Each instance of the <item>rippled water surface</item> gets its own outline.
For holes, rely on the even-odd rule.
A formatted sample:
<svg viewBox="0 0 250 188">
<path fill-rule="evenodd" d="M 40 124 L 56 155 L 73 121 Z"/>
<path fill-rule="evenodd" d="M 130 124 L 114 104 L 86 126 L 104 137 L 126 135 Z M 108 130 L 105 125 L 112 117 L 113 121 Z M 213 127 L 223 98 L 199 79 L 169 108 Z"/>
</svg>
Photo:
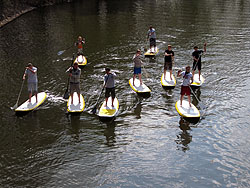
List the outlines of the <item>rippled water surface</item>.
<svg viewBox="0 0 250 188">
<path fill-rule="evenodd" d="M 194 187 L 250 187 L 249 134 L 250 66 L 250 2 L 245 0 L 227 0 L 223 1 L 211 0 L 146 0 L 124 1 L 106 0 L 80 1 L 42 8 L 23 15 L 0 29 L 0 63 L 1 85 L 0 96 L 1 100 L 0 113 L 0 183 L 1 187 Z M 179 98 L 181 79 L 178 79 L 176 88 L 169 93 L 161 87 L 160 80 L 163 69 L 163 54 L 168 44 L 172 44 L 175 55 L 175 63 L 174 72 L 192 63 L 191 53 L 194 45 L 201 47 L 206 40 L 207 44 L 207 54 L 202 57 L 202 72 L 206 80 L 200 91 L 196 93 L 201 101 L 199 104 L 194 97 L 192 102 L 201 110 L 202 118 L 197 124 L 191 124 L 181 119 L 175 108 L 175 103 Z M 58 57 L 57 53 L 70 47 L 79 34 L 86 37 L 86 47 L 84 52 L 89 62 L 82 72 L 81 79 L 81 88 L 86 104 L 86 109 L 80 116 L 72 117 L 66 114 L 66 101 L 62 98 L 67 84 L 67 76 L 64 71 L 70 66 L 72 55 L 77 49 L 71 48 Z M 10 107 L 15 104 L 20 90 L 24 68 L 30 60 L 38 68 L 39 90 L 48 92 L 47 101 L 37 110 L 22 117 L 17 117 Z M 148 48 L 146 33 L 150 24 L 156 28 L 157 36 L 157 44 L 160 50 L 159 55 L 153 59 L 143 59 L 148 76 L 143 72 L 143 80 L 152 90 L 151 97 L 144 99 L 138 97 L 129 86 L 128 81 L 133 75 L 131 59 L 136 50 Z M 115 121 L 110 123 L 102 123 L 91 111 L 95 104 L 102 87 L 104 71 L 106 65 L 117 73 L 116 90 L 120 106 L 119 114 Z M 20 103 L 27 99 L 26 85 L 21 94 Z M 205 109 L 200 109 L 202 104 Z"/>
</svg>

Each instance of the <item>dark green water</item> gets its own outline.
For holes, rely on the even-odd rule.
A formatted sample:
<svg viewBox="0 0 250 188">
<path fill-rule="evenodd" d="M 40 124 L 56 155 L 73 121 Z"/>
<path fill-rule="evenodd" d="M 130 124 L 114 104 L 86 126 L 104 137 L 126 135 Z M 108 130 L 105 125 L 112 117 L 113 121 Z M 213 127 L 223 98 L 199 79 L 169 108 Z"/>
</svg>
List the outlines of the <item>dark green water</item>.
<svg viewBox="0 0 250 188">
<path fill-rule="evenodd" d="M 0 96 L 1 100 L 0 115 L 0 183 L 1 187 L 190 187 L 194 188 L 209 187 L 250 187 L 249 138 L 249 117 L 250 45 L 250 2 L 245 0 L 208 1 L 182 0 L 171 0 L 117 1 L 113 0 L 91 1 L 84 0 L 35 10 L 22 16 L 0 29 L 0 74 L 2 74 Z M 168 44 L 172 44 L 175 55 L 175 69 L 192 64 L 191 53 L 194 45 L 202 46 L 206 40 L 208 44 L 206 55 L 202 58 L 203 74 L 206 80 L 199 93 L 201 102 L 206 106 L 200 122 L 194 125 L 182 121 L 175 109 L 175 103 L 179 98 L 181 79 L 171 94 L 162 89 L 160 79 L 163 68 L 163 54 Z M 83 35 L 86 39 L 86 47 L 84 52 L 90 63 L 83 69 L 81 79 L 81 89 L 88 108 L 78 117 L 66 116 L 66 102 L 62 97 L 66 88 L 67 76 L 64 72 L 71 63 L 72 54 L 76 49 L 70 49 L 60 56 L 56 55 L 58 51 L 66 49 L 75 41 L 78 35 Z M 48 99 L 38 110 L 21 117 L 16 117 L 10 107 L 15 104 L 21 85 L 24 68 L 30 60 L 38 68 L 39 90 L 48 92 Z M 128 83 L 133 73 L 133 66 L 131 59 L 137 49 L 147 47 L 146 33 L 151 23 L 156 29 L 158 46 L 161 53 L 154 59 L 144 59 L 146 71 L 150 74 L 147 79 L 143 73 L 143 80 L 152 90 L 151 98 L 141 99 L 133 92 Z M 104 71 L 106 66 L 117 72 L 116 89 L 120 107 L 119 115 L 113 123 L 106 124 L 99 121 L 97 116 L 91 114 L 90 112 L 97 99 L 102 87 Z M 20 102 L 27 100 L 26 85 L 21 95 Z"/>
</svg>

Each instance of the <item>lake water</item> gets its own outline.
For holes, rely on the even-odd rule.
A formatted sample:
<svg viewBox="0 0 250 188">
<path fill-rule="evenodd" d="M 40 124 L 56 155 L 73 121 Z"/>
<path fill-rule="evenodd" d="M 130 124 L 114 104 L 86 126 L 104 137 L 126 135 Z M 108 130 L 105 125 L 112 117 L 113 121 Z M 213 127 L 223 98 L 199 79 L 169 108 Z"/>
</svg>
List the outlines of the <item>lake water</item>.
<svg viewBox="0 0 250 188">
<path fill-rule="evenodd" d="M 211 0 L 141 0 L 127 1 L 103 0 L 83 1 L 41 8 L 23 15 L 0 29 L 0 74 L 2 75 L 0 96 L 1 100 L 0 113 L 0 183 L 1 187 L 190 187 L 194 188 L 209 187 L 250 187 L 249 134 L 250 68 L 250 2 L 245 0 L 227 0 L 223 1 Z M 170 92 L 166 92 L 161 86 L 160 80 L 164 62 L 163 55 L 167 45 L 171 44 L 175 53 L 175 71 L 193 63 L 191 55 L 194 45 L 202 46 L 207 41 L 207 53 L 202 58 L 202 73 L 206 80 L 197 95 L 201 101 L 197 106 L 200 110 L 201 103 L 205 106 L 201 119 L 196 125 L 182 120 L 175 109 L 175 103 L 179 98 L 181 79 L 178 79 L 176 88 Z M 67 84 L 67 75 L 64 71 L 70 66 L 72 55 L 77 49 L 71 48 L 58 57 L 57 53 L 70 47 L 79 35 L 86 37 L 86 46 L 84 53 L 88 59 L 88 65 L 82 70 L 81 81 L 81 91 L 86 102 L 86 109 L 80 116 L 72 117 L 66 113 L 66 101 L 63 97 Z M 22 117 L 17 117 L 10 107 L 15 104 L 21 86 L 24 69 L 28 62 L 32 62 L 38 69 L 39 91 L 46 91 L 48 95 L 46 102 L 37 110 Z M 143 59 L 148 76 L 143 72 L 143 80 L 152 90 L 151 96 L 145 99 L 139 98 L 130 87 L 128 81 L 133 76 L 133 64 L 131 60 L 137 49 L 149 48 L 146 39 L 147 31 L 151 23 L 156 30 L 157 42 L 160 52 L 155 59 Z M 102 123 L 91 111 L 102 89 L 104 70 L 107 66 L 117 73 L 116 84 L 116 92 L 120 105 L 119 116 L 112 123 Z M 23 102 L 28 98 L 26 82 L 19 103 Z M 194 97 L 193 102 L 197 104 Z"/>
</svg>

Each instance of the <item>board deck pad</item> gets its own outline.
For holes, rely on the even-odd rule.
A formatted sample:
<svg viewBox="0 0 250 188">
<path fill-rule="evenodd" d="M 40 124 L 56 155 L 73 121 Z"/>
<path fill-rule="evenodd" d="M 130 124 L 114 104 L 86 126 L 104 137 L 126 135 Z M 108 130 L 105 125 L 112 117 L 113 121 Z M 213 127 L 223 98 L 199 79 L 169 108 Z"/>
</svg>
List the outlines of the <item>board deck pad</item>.
<svg viewBox="0 0 250 188">
<path fill-rule="evenodd" d="M 29 99 L 22 104 L 16 109 L 14 110 L 17 112 L 25 112 L 30 111 L 35 109 L 42 104 L 45 100 L 47 96 L 48 95 L 44 92 L 41 92 L 37 94 L 38 102 L 36 102 L 36 98 L 35 95 L 31 97 L 31 102 L 29 102 Z"/>
<path fill-rule="evenodd" d="M 71 102 L 71 95 L 69 98 L 67 104 L 67 111 L 71 113 L 78 113 L 83 111 L 85 107 L 85 102 L 83 97 L 80 93 L 80 102 L 82 103 L 79 103 L 79 99 L 76 91 L 75 93 L 74 91 L 73 96 L 73 105 Z"/>
<path fill-rule="evenodd" d="M 147 93 L 151 92 L 151 91 L 143 82 L 141 86 L 140 83 L 139 79 L 135 78 L 134 82 L 134 86 L 133 83 L 133 79 L 132 77 L 129 81 L 129 83 L 131 87 L 135 92 L 140 93 Z"/>
<path fill-rule="evenodd" d="M 200 77 L 200 81 L 199 78 L 199 74 L 194 74 L 193 79 L 193 84 L 192 82 L 191 86 L 201 86 L 204 82 L 205 80 L 203 76 L 201 74 Z"/>
<path fill-rule="evenodd" d="M 105 107 L 106 102 L 104 101 L 101 106 L 98 114 L 99 117 L 113 117 L 117 115 L 119 107 L 119 103 L 117 98 L 115 96 L 114 103 L 114 107 L 112 107 L 112 97 L 109 97 L 107 102 L 107 106 Z"/>
<path fill-rule="evenodd" d="M 175 105 L 177 111 L 181 116 L 191 118 L 196 118 L 200 117 L 200 113 L 198 109 L 191 103 L 191 107 L 189 106 L 189 102 L 185 100 L 182 101 L 182 108 L 180 105 L 180 100 L 178 100 Z"/>
<path fill-rule="evenodd" d="M 87 60 L 85 56 L 81 55 L 80 55 L 77 57 L 76 58 L 74 62 L 77 62 L 78 64 L 78 66 L 85 66 L 87 64 Z"/>
<path fill-rule="evenodd" d="M 161 77 L 161 82 L 162 86 L 168 87 L 172 87 L 176 86 L 176 80 L 173 74 L 172 75 L 172 81 L 170 78 L 170 72 L 166 72 L 166 76 L 164 80 L 164 72 Z"/>
<path fill-rule="evenodd" d="M 159 50 L 157 46 L 154 50 L 154 47 L 152 47 L 152 48 L 147 50 L 144 54 L 144 56 L 156 56 L 154 55 L 158 54 Z"/>
</svg>

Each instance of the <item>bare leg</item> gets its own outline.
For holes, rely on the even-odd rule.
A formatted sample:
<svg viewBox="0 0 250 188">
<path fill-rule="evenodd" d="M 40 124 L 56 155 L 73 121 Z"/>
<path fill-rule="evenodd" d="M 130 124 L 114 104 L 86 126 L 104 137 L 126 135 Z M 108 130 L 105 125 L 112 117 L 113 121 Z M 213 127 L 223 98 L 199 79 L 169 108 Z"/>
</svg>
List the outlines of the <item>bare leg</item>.
<svg viewBox="0 0 250 188">
<path fill-rule="evenodd" d="M 201 71 L 199 69 L 199 82 L 200 80 Z"/>
<path fill-rule="evenodd" d="M 73 104 L 73 93 L 70 93 L 71 99 L 71 104 Z"/>
<path fill-rule="evenodd" d="M 113 105 L 114 101 L 114 98 L 112 98 L 112 107 L 114 107 L 114 103 Z"/>
<path fill-rule="evenodd" d="M 81 103 L 80 98 L 80 93 L 78 93 L 79 103 Z"/>
<path fill-rule="evenodd" d="M 35 93 L 36 99 L 36 104 L 38 102 L 37 93 L 38 92 Z"/>
<path fill-rule="evenodd" d="M 192 96 L 188 95 L 188 99 L 190 107 L 191 107 L 191 97 Z"/>
<path fill-rule="evenodd" d="M 170 71 L 170 78 L 172 81 L 172 68 Z"/>
<path fill-rule="evenodd" d="M 184 95 L 181 95 L 180 101 L 180 105 L 182 108 L 182 103 Z"/>
<path fill-rule="evenodd" d="M 135 86 L 134 83 L 135 77 L 136 79 L 136 74 L 134 74 L 133 77 L 133 86 Z"/>
<path fill-rule="evenodd" d="M 164 81 L 166 78 L 166 69 L 164 69 Z"/>
<path fill-rule="evenodd" d="M 141 74 L 137 75 L 139 76 L 140 84 L 141 86 L 142 84 Z"/>
<path fill-rule="evenodd" d="M 29 92 L 29 102 L 31 102 L 32 92 Z"/>
<path fill-rule="evenodd" d="M 105 98 L 105 103 L 104 107 L 106 107 L 107 106 L 108 98 Z"/>
</svg>

